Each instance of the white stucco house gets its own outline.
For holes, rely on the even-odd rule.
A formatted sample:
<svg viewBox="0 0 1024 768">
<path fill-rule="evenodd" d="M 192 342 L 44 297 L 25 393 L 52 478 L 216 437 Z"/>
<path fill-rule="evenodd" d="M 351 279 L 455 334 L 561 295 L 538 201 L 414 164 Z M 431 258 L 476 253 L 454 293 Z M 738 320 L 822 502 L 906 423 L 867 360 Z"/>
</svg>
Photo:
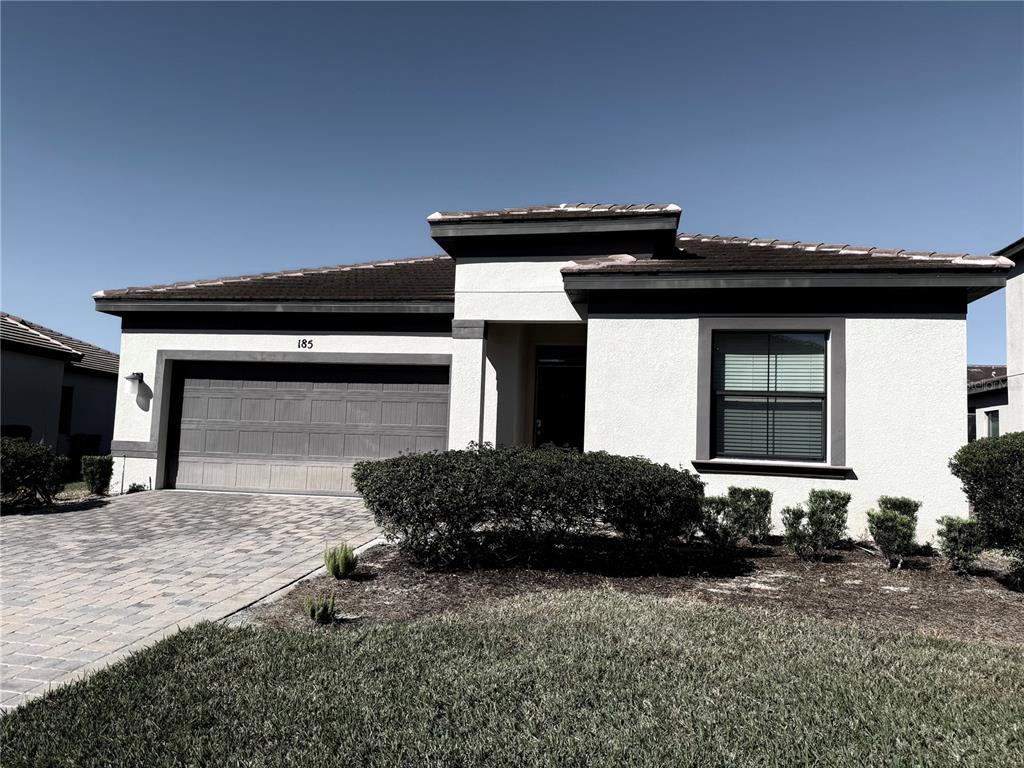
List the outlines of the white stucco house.
<svg viewBox="0 0 1024 768">
<path fill-rule="evenodd" d="M 1006 373 L 1007 395 L 1007 405 L 1002 415 L 1001 432 L 1013 432 L 1024 431 L 1024 236 L 994 253 L 997 256 L 1011 260 L 1015 265 L 1007 277 L 1005 306 L 1007 351 L 1007 369 Z"/>
<path fill-rule="evenodd" d="M 644 456 L 699 472 L 713 494 L 733 485 L 762 485 L 775 493 L 775 514 L 816 488 L 840 488 L 852 493 L 850 533 L 864 533 L 866 512 L 881 494 L 908 495 L 923 501 L 919 537 L 932 538 L 938 516 L 967 513 L 966 502 L 946 462 L 967 439 L 964 418 L 967 304 L 1003 286 L 1014 262 L 1002 256 L 976 256 L 765 239 L 680 234 L 677 205 L 569 205 L 431 214 L 428 226 L 443 255 L 98 292 L 95 307 L 122 319 L 120 391 L 113 452 L 118 458 L 114 481 L 151 483 L 156 487 L 339 494 L 352 494 L 351 466 L 361 460 L 485 441 L 497 444 L 559 444 Z"/>
</svg>

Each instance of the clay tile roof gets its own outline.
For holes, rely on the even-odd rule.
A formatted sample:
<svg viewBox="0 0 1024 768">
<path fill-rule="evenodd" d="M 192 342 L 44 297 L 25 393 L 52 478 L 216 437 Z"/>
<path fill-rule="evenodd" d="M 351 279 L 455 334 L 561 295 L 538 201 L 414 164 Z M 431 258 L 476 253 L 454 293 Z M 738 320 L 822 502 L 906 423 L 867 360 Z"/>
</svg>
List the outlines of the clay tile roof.
<svg viewBox="0 0 1024 768">
<path fill-rule="evenodd" d="M 95 293 L 93 298 L 107 300 L 131 300 L 321 302 L 454 301 L 454 263 L 448 255 L 428 257 L 292 270 L 169 284 L 106 290 Z"/>
<path fill-rule="evenodd" d="M 681 211 L 677 205 L 648 203 L 642 204 L 560 203 L 556 204 L 472 211 L 437 211 L 428 216 L 428 222 L 435 223 L 442 222 L 453 223 L 466 222 L 515 221 L 549 219 L 600 218 L 618 218 L 665 214 L 677 214 Z"/>
<path fill-rule="evenodd" d="M 1006 384 L 1007 376 L 1007 367 L 1004 365 L 969 365 L 967 369 L 967 375 L 968 389 L 973 389 L 990 388 L 994 383 L 997 387 Z"/>
<path fill-rule="evenodd" d="M 30 321 L 5 313 L 0 313 L 0 336 L 4 341 L 67 355 L 69 367 L 106 373 L 117 374 L 119 359 L 117 354 Z"/>
<path fill-rule="evenodd" d="M 582 260 L 566 267 L 563 272 L 642 273 L 650 274 L 669 273 L 832 271 L 848 272 L 871 271 L 897 272 L 963 270 L 1001 272 L 1013 267 L 1013 262 L 1003 256 L 919 251 L 759 238 L 740 238 L 716 235 L 682 233 L 677 236 L 675 251 L 652 258 L 612 264 L 598 260 Z"/>
</svg>

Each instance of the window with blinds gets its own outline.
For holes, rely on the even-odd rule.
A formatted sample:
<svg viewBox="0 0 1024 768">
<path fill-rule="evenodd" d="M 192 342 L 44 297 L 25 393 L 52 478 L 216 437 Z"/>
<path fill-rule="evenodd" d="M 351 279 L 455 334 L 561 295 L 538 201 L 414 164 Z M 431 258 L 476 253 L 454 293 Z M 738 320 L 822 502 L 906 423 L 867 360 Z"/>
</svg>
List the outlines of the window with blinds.
<svg viewBox="0 0 1024 768">
<path fill-rule="evenodd" d="M 714 332 L 713 341 L 713 415 L 714 455 L 725 457 L 824 461 L 826 451 L 826 333 L 742 332 Z"/>
</svg>

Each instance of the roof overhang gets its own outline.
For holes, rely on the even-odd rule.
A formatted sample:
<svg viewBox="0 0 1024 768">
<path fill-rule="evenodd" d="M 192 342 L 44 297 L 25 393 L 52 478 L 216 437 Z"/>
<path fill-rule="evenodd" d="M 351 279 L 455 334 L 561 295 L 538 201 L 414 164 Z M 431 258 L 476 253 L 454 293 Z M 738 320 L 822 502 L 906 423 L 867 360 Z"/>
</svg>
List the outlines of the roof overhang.
<svg viewBox="0 0 1024 768">
<path fill-rule="evenodd" d="M 454 310 L 454 301 L 423 302 L 419 301 L 397 302 L 270 302 L 248 301 L 200 301 L 115 299 L 95 297 L 95 310 L 109 314 L 116 315 L 139 312 L 233 312 L 256 313 L 301 313 L 316 314 L 320 313 L 443 314 L 452 314 Z"/>
<path fill-rule="evenodd" d="M 1008 389 L 1008 380 L 1005 375 L 1000 377 L 995 377 L 981 381 L 968 383 L 967 390 L 969 395 L 989 391 L 1004 389 Z"/>
</svg>

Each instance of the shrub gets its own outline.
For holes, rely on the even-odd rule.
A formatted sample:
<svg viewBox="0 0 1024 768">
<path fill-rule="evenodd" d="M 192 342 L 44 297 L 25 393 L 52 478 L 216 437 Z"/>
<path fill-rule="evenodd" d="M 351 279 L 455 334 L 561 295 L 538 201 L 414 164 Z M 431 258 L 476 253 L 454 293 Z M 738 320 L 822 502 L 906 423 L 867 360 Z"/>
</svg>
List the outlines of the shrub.
<svg viewBox="0 0 1024 768">
<path fill-rule="evenodd" d="M 126 491 L 127 494 L 129 494 L 147 491 L 148 489 L 146 485 L 139 483 L 131 483 Z"/>
<path fill-rule="evenodd" d="M 344 544 L 326 549 L 324 553 L 324 561 L 327 571 L 336 579 L 346 578 L 354 572 L 358 564 L 358 556 L 349 544 Z"/>
<path fill-rule="evenodd" d="M 849 493 L 831 490 L 812 490 L 809 495 L 806 509 L 800 505 L 784 508 L 783 514 L 784 537 L 788 546 L 801 557 L 821 556 L 826 550 L 833 548 L 840 543 L 845 533 L 848 505 L 851 497 Z"/>
<path fill-rule="evenodd" d="M 97 495 L 104 495 L 108 493 L 113 470 L 113 456 L 83 456 L 81 460 L 82 476 L 90 492 Z"/>
<path fill-rule="evenodd" d="M 885 512 L 892 512 L 903 515 L 912 519 L 916 525 L 917 519 L 917 513 L 923 503 L 906 497 L 880 496 L 878 500 L 879 510 Z"/>
<path fill-rule="evenodd" d="M 1020 556 L 1024 551 L 1024 432 L 1014 432 L 997 437 L 977 440 L 960 448 L 949 463 L 950 469 L 961 482 L 965 493 L 972 505 L 983 544 L 989 547 L 1002 549 L 1012 556 Z"/>
<path fill-rule="evenodd" d="M 703 483 L 688 471 L 654 463 L 645 458 L 617 456 L 601 452 L 583 454 L 584 473 L 595 479 L 594 486 L 598 492 L 597 511 L 602 519 L 625 538 L 651 546 L 659 545 L 680 537 L 689 538 L 698 528 L 701 518 L 701 499 L 703 495 Z"/>
<path fill-rule="evenodd" d="M 328 596 L 307 596 L 304 601 L 304 611 L 308 618 L 317 624 L 325 625 L 333 622 L 335 604 L 334 595 Z"/>
<path fill-rule="evenodd" d="M 728 489 L 728 497 L 731 504 L 733 518 L 739 537 L 744 538 L 755 544 L 769 536 L 771 532 L 771 508 L 773 495 L 770 491 L 760 488 L 743 488 L 731 486 Z"/>
<path fill-rule="evenodd" d="M 704 498 L 702 506 L 703 510 L 701 525 L 701 529 L 707 543 L 716 551 L 723 552 L 735 548 L 741 537 L 734 523 L 734 507 L 733 502 L 728 496 L 713 496 Z"/>
<path fill-rule="evenodd" d="M 901 568 L 904 556 L 913 550 L 916 527 L 915 518 L 890 508 L 883 507 L 877 511 L 873 510 L 868 513 L 868 523 L 871 536 L 881 552 L 888 560 L 890 568 Z"/>
<path fill-rule="evenodd" d="M 9 504 L 33 504 L 38 501 L 45 505 L 51 504 L 54 496 L 63 488 L 63 476 L 66 470 L 66 459 L 55 454 L 54 449 L 43 443 L 32 443 L 20 438 L 3 437 L 0 443 L 0 487 Z"/>
<path fill-rule="evenodd" d="M 939 520 L 940 527 L 938 531 L 938 536 L 941 550 L 953 569 L 960 573 L 968 573 L 975 563 L 983 550 L 983 542 L 980 528 L 977 520 L 947 516 Z"/>
<path fill-rule="evenodd" d="M 355 484 L 386 536 L 397 539 L 402 550 L 420 563 L 446 566 L 466 564 L 483 551 L 508 551 L 521 560 L 572 535 L 594 533 L 605 523 L 623 536 L 648 544 L 658 544 L 693 533 L 699 522 L 703 484 L 691 473 L 637 458 L 553 448 L 494 448 L 488 445 L 472 445 L 469 449 L 410 455 L 356 465 L 352 473 Z"/>
</svg>

